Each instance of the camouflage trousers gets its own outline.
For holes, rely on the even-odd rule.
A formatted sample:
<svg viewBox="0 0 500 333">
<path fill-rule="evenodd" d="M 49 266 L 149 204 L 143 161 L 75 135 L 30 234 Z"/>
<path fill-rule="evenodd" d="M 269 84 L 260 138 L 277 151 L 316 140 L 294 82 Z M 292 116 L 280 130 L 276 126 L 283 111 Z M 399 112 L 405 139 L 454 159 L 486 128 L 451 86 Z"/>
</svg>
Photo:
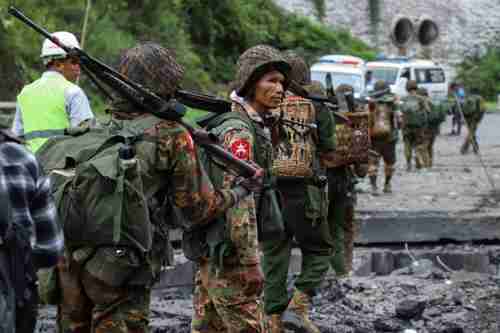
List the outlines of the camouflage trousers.
<svg viewBox="0 0 500 333">
<path fill-rule="evenodd" d="M 95 278 L 85 269 L 77 269 L 74 263 L 67 257 L 57 265 L 58 277 L 58 284 L 61 289 L 61 300 L 58 306 L 57 323 L 59 333 L 143 333 L 148 332 L 150 296 L 150 289 L 143 286 L 136 286 L 112 287 Z"/>
<path fill-rule="evenodd" d="M 468 152 L 471 145 L 473 146 L 474 153 L 478 153 L 478 147 L 475 147 L 473 143 L 476 138 L 476 133 L 478 128 L 479 122 L 469 120 L 468 122 L 467 120 L 467 126 L 468 132 L 462 145 L 460 151 L 463 154 L 469 153 Z"/>
<path fill-rule="evenodd" d="M 368 176 L 372 176 L 376 177 L 378 175 L 378 171 L 381 157 L 383 159 L 385 168 L 384 172 L 386 177 L 387 178 L 392 176 L 394 172 L 396 160 L 396 141 L 391 142 L 374 140 L 372 142 L 372 149 L 378 153 L 378 156 L 370 155 L 368 165 Z"/>
<path fill-rule="evenodd" d="M 260 299 L 260 295 L 262 291 L 262 282 L 259 287 L 255 288 L 246 284 L 245 274 L 246 268 L 241 266 L 229 267 L 224 267 L 223 271 L 212 269 L 212 265 L 207 261 L 202 261 L 195 277 L 195 289 L 193 301 L 194 312 L 191 325 L 191 333 L 201 332 L 205 333 L 220 332 L 246 332 L 250 333 L 257 332 L 266 332 L 262 305 Z"/>
<path fill-rule="evenodd" d="M 354 188 L 340 188 L 330 193 L 329 213 L 329 217 L 331 228 L 332 238 L 334 241 L 334 253 L 331 259 L 331 265 L 333 270 L 339 275 L 344 275 L 349 273 L 352 269 L 352 265 L 354 242 L 357 231 L 357 226 L 354 220 L 354 213 L 355 199 L 353 192 Z M 342 170 L 342 167 L 334 171 L 335 175 L 330 175 L 331 181 L 337 183 L 351 181 L 350 175 L 347 169 Z"/>
<path fill-rule="evenodd" d="M 430 139 L 428 134 L 426 130 L 422 129 L 416 130 L 406 130 L 403 135 L 405 156 L 407 165 L 407 169 L 410 170 L 412 166 L 413 151 L 415 151 L 415 167 L 419 169 L 428 167 L 430 164 L 429 147 L 428 149 Z"/>
<path fill-rule="evenodd" d="M 434 162 L 434 146 L 436 139 L 439 134 L 439 127 L 435 127 L 430 129 L 428 135 L 426 139 L 428 159 L 428 167 L 432 167 Z"/>
</svg>

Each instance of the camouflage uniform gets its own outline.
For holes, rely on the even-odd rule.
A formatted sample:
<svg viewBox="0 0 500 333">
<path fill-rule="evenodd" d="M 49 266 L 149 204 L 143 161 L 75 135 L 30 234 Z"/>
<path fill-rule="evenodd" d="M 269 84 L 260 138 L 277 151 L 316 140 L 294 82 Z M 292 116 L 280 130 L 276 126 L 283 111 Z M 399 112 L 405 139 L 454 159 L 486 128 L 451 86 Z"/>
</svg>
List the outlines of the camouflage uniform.
<svg viewBox="0 0 500 333">
<path fill-rule="evenodd" d="M 440 123 L 435 123 L 431 124 L 430 121 L 427 126 L 423 130 L 423 139 L 426 149 L 425 156 L 426 162 L 425 167 L 431 168 L 433 166 L 434 152 L 434 145 L 436 138 L 439 134 L 440 130 Z M 434 105 L 429 97 L 426 88 L 420 88 L 417 90 L 417 94 L 423 97 L 428 106 L 428 112 L 439 112 L 441 111 L 436 109 L 441 106 Z M 411 162 L 411 156 L 410 158 L 410 164 Z"/>
<path fill-rule="evenodd" d="M 215 247 L 209 238 L 210 255 L 207 259 L 201 261 L 199 270 L 196 275 L 196 286 L 194 298 L 194 312 L 191 328 L 191 332 L 267 332 L 260 296 L 262 292 L 264 280 L 261 272 L 257 233 L 257 217 L 264 219 L 256 207 L 258 202 L 259 209 L 263 209 L 264 192 L 259 195 L 249 196 L 227 212 L 224 218 L 218 219 L 222 226 L 221 232 L 225 234 Z M 245 98 L 252 98 L 255 83 L 266 73 L 272 70 L 277 70 L 288 77 L 289 66 L 283 59 L 278 51 L 268 46 L 258 45 L 244 52 L 239 58 L 235 92 L 232 95 L 233 102 L 231 114 L 226 114 L 214 119 L 211 131 L 219 137 L 225 148 L 241 159 L 254 161 L 265 170 L 264 183 L 264 191 L 271 190 L 275 187 L 275 179 L 272 174 L 273 142 L 275 127 L 271 128 L 271 124 L 252 108 Z M 225 189 L 234 183 L 235 178 L 232 174 L 218 168 Z M 259 236 L 263 235 L 263 224 L 274 224 L 273 220 L 260 221 Z M 281 238 L 284 229 L 274 235 Z M 210 174 L 214 182 L 217 171 Z M 259 74 L 253 75 L 258 70 Z"/>
<path fill-rule="evenodd" d="M 470 145 L 472 144 L 474 153 L 479 153 L 479 148 L 477 145 L 476 133 L 479 125 L 483 117 L 486 110 L 485 101 L 480 95 L 476 94 L 472 94 L 468 96 L 467 95 L 464 105 L 465 108 L 468 103 L 478 104 L 474 106 L 475 111 L 470 114 L 464 113 L 464 116 L 468 132 L 462 145 L 460 151 L 463 155 L 464 154 L 468 153 Z"/>
<path fill-rule="evenodd" d="M 399 113 L 399 109 L 395 102 L 396 102 L 395 96 L 390 93 L 386 93 L 381 96 L 377 97 L 374 102 L 376 109 L 378 104 L 382 104 L 389 109 L 390 134 L 385 138 L 378 138 L 373 135 L 375 123 L 375 110 L 370 111 L 369 125 L 372 135 L 371 134 L 372 149 L 379 155 L 370 155 L 368 167 L 368 174 L 372 187 L 373 192 L 377 193 L 377 178 L 380 159 L 382 158 L 385 166 L 384 170 L 385 176 L 384 192 L 388 193 L 392 192 L 391 183 L 392 177 L 395 169 L 396 157 L 396 146 L 398 139 Z M 380 91 L 386 89 L 387 85 L 382 81 L 378 81 L 375 85 L 375 91 Z"/>
<path fill-rule="evenodd" d="M 288 110 L 288 105 L 299 105 L 306 110 L 312 110 L 312 117 L 317 126 L 315 139 L 311 140 L 309 136 L 305 134 L 304 141 L 311 150 L 312 157 L 311 176 L 281 176 L 278 180 L 278 187 L 284 198 L 285 205 L 282 210 L 286 231 L 286 237 L 261 241 L 264 254 L 263 265 L 265 278 L 264 299 L 265 313 L 271 317 L 271 332 L 280 331 L 281 324 L 279 319 L 282 313 L 288 309 L 286 316 L 291 315 L 298 317 L 310 331 L 318 331 L 309 318 L 310 300 L 328 270 L 331 256 L 333 243 L 330 235 L 327 217 L 327 205 L 326 180 L 324 174 L 324 170 L 320 170 L 319 161 L 317 154 L 326 155 L 333 152 L 335 146 L 334 135 L 334 121 L 331 112 L 324 106 L 301 98 L 289 91 L 279 110 Z M 310 80 L 309 67 L 296 53 L 288 52 L 284 56 L 292 66 L 291 76 L 294 81 L 310 92 L 315 89 Z M 287 280 L 294 238 L 302 254 L 301 271 L 295 282 L 295 288 L 291 301 L 287 292 Z"/>
<path fill-rule="evenodd" d="M 157 249 L 156 246 L 165 246 L 168 240 L 154 242 L 155 248 L 146 253 L 146 258 L 140 258 L 134 248 L 101 247 L 67 248 L 65 260 L 58 264 L 58 283 L 61 290 L 61 296 L 57 319 L 60 332 L 148 332 L 150 294 L 151 286 L 159 272 L 165 253 Z M 135 126 L 144 122 L 153 124 L 144 132 L 152 138 L 148 142 L 140 141 L 135 145 L 136 157 L 144 171 L 141 175 L 149 204 L 156 195 L 168 189 L 174 193 L 172 201 L 186 217 L 195 223 L 203 223 L 212 219 L 223 212 L 239 199 L 234 190 L 215 190 L 199 161 L 191 136 L 184 128 L 175 123 L 138 112 L 134 107 L 124 102 L 113 106 L 111 110 L 115 117 L 120 119 L 122 127 Z M 166 97 L 173 91 L 184 73 L 167 50 L 156 44 L 147 43 L 128 50 L 122 59 L 120 66 L 120 72 L 133 80 Z M 113 286 L 108 278 L 112 279 L 122 267 L 131 267 L 130 276 L 123 284 Z M 150 70 L 156 65 L 160 65 L 154 71 Z M 157 77 L 149 78 L 154 72 Z M 97 279 L 96 271 L 101 273 Z M 153 86 L 157 82 L 161 87 Z"/>
<path fill-rule="evenodd" d="M 427 122 L 420 127 L 412 128 L 405 124 L 405 116 L 403 112 L 403 134 L 405 150 L 405 155 L 407 166 L 407 171 L 411 170 L 411 165 L 413 150 L 415 150 L 415 165 L 417 169 L 425 168 L 430 165 L 430 157 L 428 147 L 430 139 L 430 135 Z M 412 80 L 407 83 L 407 89 L 410 94 L 401 101 L 405 103 L 412 99 L 416 99 L 419 104 L 419 111 L 429 114 L 430 112 L 430 105 L 428 100 L 417 94 L 417 87 L 415 81 Z"/>
</svg>

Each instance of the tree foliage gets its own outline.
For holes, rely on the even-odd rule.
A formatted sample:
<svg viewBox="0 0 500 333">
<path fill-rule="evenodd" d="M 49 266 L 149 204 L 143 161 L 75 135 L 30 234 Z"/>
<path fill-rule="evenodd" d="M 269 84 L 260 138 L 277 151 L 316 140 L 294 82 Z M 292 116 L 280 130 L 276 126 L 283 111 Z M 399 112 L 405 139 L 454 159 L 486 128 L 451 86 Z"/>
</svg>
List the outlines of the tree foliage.
<svg viewBox="0 0 500 333">
<path fill-rule="evenodd" d="M 500 93 L 500 46 L 492 46 L 487 50 L 485 54 L 481 56 L 475 55 L 467 57 L 458 67 L 457 78 L 464 83 L 465 87 L 469 89 L 473 87 L 477 88 L 482 96 L 490 100 L 496 100 L 496 96 Z"/>
<path fill-rule="evenodd" d="M 348 31 L 335 31 L 320 23 L 305 17 L 285 12 L 270 0 L 161 0 L 124 0 L 102 1 L 93 0 L 86 35 L 85 48 L 88 53 L 111 65 L 116 64 L 120 53 L 140 41 L 155 41 L 176 51 L 178 60 L 187 68 L 183 85 L 188 88 L 216 92 L 218 85 L 230 82 L 234 76 L 236 59 L 247 48 L 260 43 L 270 44 L 280 49 L 294 49 L 311 61 L 327 53 L 348 53 L 370 59 L 375 55 L 364 43 L 352 37 Z M 71 31 L 80 37 L 84 18 L 86 1 L 56 0 L 35 1 L 31 0 L 0 0 L 0 52 L 5 55 L 7 51 L 15 55 L 14 66 L 19 69 L 25 82 L 35 80 L 43 69 L 39 57 L 43 37 L 7 14 L 8 5 L 14 4 L 49 31 Z M 95 90 L 86 79 L 79 82 L 90 93 L 94 108 L 103 105 Z M 17 85 L 10 90 L 19 90 Z M 3 57 L 0 62 L 8 61 Z"/>
</svg>

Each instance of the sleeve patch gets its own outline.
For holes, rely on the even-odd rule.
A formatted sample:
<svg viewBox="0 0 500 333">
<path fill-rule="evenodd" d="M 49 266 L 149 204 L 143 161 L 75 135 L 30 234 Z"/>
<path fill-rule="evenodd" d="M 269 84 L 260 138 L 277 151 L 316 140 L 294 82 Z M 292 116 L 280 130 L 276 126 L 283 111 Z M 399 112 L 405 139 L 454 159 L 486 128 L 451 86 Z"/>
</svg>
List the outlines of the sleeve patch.
<svg viewBox="0 0 500 333">
<path fill-rule="evenodd" d="M 249 160 L 250 158 L 250 143 L 248 140 L 244 139 L 238 139 L 231 144 L 230 149 L 232 154 L 239 159 L 244 160 Z"/>
</svg>

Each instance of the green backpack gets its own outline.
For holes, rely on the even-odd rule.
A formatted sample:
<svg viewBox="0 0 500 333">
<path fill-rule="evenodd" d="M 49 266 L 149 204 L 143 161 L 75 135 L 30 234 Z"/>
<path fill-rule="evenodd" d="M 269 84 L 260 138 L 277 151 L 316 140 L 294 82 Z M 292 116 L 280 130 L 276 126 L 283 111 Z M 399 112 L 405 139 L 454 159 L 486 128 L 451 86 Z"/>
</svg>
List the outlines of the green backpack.
<svg viewBox="0 0 500 333">
<path fill-rule="evenodd" d="M 127 246 L 137 249 L 142 253 L 149 251 L 152 245 L 152 228 L 141 176 L 141 165 L 134 155 L 134 147 L 137 142 L 145 140 L 144 130 L 153 126 L 154 122 L 139 123 L 129 128 L 113 132 L 108 130 L 91 130 L 81 134 L 52 137 L 37 151 L 37 158 L 45 170 L 50 173 L 56 205 L 65 236 L 66 243 L 71 249 L 83 246 Z M 152 139 L 150 145 L 157 145 Z"/>
<path fill-rule="evenodd" d="M 476 120 L 480 120 L 482 118 L 484 111 L 482 110 L 481 103 L 481 97 L 477 95 L 471 95 L 467 96 L 463 104 L 462 109 L 463 114 L 466 119 Z"/>
<path fill-rule="evenodd" d="M 437 126 L 444 122 L 446 119 L 447 111 L 447 107 L 446 103 L 440 103 L 438 104 L 433 104 L 431 108 L 431 111 L 428 116 L 428 121 L 431 126 Z"/>
<path fill-rule="evenodd" d="M 406 126 L 410 128 L 421 128 L 425 127 L 428 123 L 428 114 L 421 109 L 421 99 L 417 96 L 409 96 L 404 99 L 401 107 L 401 111 L 403 115 L 404 121 Z"/>
</svg>

